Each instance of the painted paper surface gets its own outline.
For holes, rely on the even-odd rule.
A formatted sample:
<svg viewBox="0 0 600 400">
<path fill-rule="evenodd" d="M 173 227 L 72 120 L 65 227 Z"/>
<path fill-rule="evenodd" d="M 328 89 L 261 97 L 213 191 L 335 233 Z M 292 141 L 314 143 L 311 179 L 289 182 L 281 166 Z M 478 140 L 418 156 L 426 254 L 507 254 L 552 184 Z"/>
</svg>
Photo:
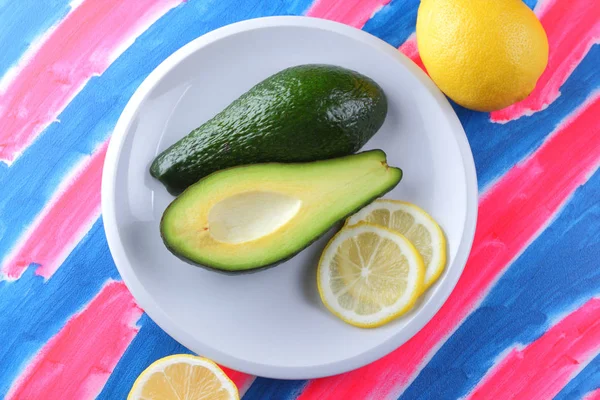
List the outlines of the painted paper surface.
<svg viewBox="0 0 600 400">
<path fill-rule="evenodd" d="M 100 177 L 106 146 L 121 110 L 141 82 L 169 54 L 204 33 L 235 21 L 270 15 L 306 15 L 334 20 L 366 31 L 390 43 L 422 67 L 414 34 L 418 0 L 296 0 L 283 2 L 215 0 L 69 1 L 28 1 L 0 3 L 0 169 L 0 363 L 0 398 L 124 399 L 137 375 L 156 358 L 189 351 L 171 339 L 139 308 L 119 278 L 107 247 L 100 212 Z M 495 113 L 477 113 L 455 106 L 474 153 L 481 193 L 477 231 L 473 251 L 457 288 L 432 322 L 402 347 L 370 365 L 343 375 L 310 381 L 278 381 L 227 370 L 247 399 L 390 399 L 524 398 L 593 399 L 600 397 L 600 335 L 598 330 L 600 287 L 600 122 L 600 47 L 599 3 L 590 1 L 547 0 L 539 4 L 528 0 L 547 30 L 550 43 L 550 63 L 530 99 Z M 539 360 L 553 368 L 539 369 Z"/>
</svg>

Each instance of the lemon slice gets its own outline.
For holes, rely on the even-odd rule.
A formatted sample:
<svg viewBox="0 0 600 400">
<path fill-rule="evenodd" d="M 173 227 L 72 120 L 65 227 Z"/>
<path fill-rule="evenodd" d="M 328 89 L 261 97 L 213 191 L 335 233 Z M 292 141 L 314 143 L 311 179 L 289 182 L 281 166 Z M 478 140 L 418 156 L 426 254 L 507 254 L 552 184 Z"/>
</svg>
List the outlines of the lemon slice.
<svg viewBox="0 0 600 400">
<path fill-rule="evenodd" d="M 416 205 L 402 201 L 383 199 L 379 199 L 364 208 L 354 215 L 348 218 L 346 225 L 351 226 L 363 221 L 383 226 L 402 234 L 413 244 L 423 258 L 426 269 L 424 291 L 428 288 L 437 280 L 444 270 L 446 262 L 446 241 L 443 231 L 430 215 Z"/>
<path fill-rule="evenodd" d="M 226 400 L 239 399 L 238 391 L 235 385 L 215 363 L 205 358 L 184 354 L 180 354 L 159 359 L 144 370 L 136 380 L 128 396 L 127 400 Z"/>
<path fill-rule="evenodd" d="M 417 298 L 423 289 L 425 268 L 421 257 L 411 243 L 399 233 L 380 226 L 364 223 L 344 228 L 331 239 L 323 253 L 318 266 L 317 279 L 319 293 L 324 304 L 331 312 L 346 322 L 355 326 L 368 328 L 380 326 L 405 313 L 412 308 Z"/>
</svg>

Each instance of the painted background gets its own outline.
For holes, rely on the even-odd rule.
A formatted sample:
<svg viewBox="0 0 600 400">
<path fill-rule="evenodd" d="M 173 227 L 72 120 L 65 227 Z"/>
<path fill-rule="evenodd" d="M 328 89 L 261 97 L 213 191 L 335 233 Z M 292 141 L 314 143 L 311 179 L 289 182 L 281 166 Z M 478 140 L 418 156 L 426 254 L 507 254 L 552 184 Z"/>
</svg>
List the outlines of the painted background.
<svg viewBox="0 0 600 400">
<path fill-rule="evenodd" d="M 270 15 L 308 15 L 340 21 L 376 35 L 420 63 L 414 37 L 418 0 L 139 0 L 0 0 L 0 396 L 12 399 L 123 399 L 137 376 L 155 358 L 188 351 L 169 337 L 141 311 L 121 281 L 107 248 L 100 212 L 100 175 L 108 139 L 124 105 L 148 73 L 176 49 L 208 31 L 239 20 Z M 600 46 L 600 2 L 587 0 L 527 0 L 546 28 L 550 44 L 550 62 L 533 95 L 519 104 L 489 115 L 456 108 L 474 152 L 480 188 L 479 220 L 473 250 L 457 289 L 433 320 L 404 346 L 373 364 L 344 375 L 310 381 L 276 381 L 229 371 L 246 399 L 454 399 L 459 398 L 600 399 Z"/>
</svg>

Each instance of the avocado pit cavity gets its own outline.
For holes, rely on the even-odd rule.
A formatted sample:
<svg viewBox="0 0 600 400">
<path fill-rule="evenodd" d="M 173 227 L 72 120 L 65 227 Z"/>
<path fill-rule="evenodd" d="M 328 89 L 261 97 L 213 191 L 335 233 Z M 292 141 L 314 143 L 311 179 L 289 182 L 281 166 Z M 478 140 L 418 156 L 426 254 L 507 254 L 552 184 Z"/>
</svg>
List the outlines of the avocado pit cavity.
<svg viewBox="0 0 600 400">
<path fill-rule="evenodd" d="M 224 243 L 237 244 L 252 241 L 273 233 L 287 223 L 297 214 L 301 207 L 302 201 L 293 197 L 275 192 L 261 191 L 249 191 L 225 198 L 213 206 L 208 215 L 209 232 L 216 240 Z"/>
</svg>

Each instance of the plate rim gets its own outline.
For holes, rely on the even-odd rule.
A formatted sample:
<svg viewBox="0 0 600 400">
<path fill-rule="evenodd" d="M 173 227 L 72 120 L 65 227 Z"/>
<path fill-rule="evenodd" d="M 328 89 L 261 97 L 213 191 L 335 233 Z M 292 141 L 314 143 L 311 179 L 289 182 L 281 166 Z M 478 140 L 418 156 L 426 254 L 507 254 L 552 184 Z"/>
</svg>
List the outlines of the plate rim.
<svg viewBox="0 0 600 400">
<path fill-rule="evenodd" d="M 276 16 L 251 19 L 230 24 L 209 32 L 191 41 L 171 54 L 146 77 L 129 100 L 118 120 L 111 136 L 103 168 L 101 188 L 101 207 L 104 229 L 110 251 L 119 274 L 136 301 L 143 309 L 167 334 L 186 347 L 225 366 L 248 374 L 277 379 L 311 379 L 344 373 L 371 363 L 395 350 L 411 338 L 431 320 L 450 296 L 464 270 L 474 238 L 478 211 L 478 187 L 474 160 L 466 134 L 454 110 L 444 95 L 424 72 L 398 50 L 380 39 L 364 31 L 336 22 L 304 16 Z M 465 173 L 467 208 L 463 234 L 454 262 L 454 274 L 448 274 L 429 301 L 429 307 L 421 310 L 412 323 L 407 325 L 404 329 L 367 351 L 343 360 L 330 363 L 307 366 L 277 366 L 240 359 L 201 342 L 175 324 L 140 282 L 128 262 L 117 227 L 114 199 L 117 167 L 126 136 L 139 107 L 157 83 L 174 67 L 193 53 L 206 46 L 228 36 L 251 30 L 281 27 L 305 27 L 331 31 L 364 43 L 395 58 L 406 67 L 437 101 L 453 132 L 459 149 Z"/>
</svg>

